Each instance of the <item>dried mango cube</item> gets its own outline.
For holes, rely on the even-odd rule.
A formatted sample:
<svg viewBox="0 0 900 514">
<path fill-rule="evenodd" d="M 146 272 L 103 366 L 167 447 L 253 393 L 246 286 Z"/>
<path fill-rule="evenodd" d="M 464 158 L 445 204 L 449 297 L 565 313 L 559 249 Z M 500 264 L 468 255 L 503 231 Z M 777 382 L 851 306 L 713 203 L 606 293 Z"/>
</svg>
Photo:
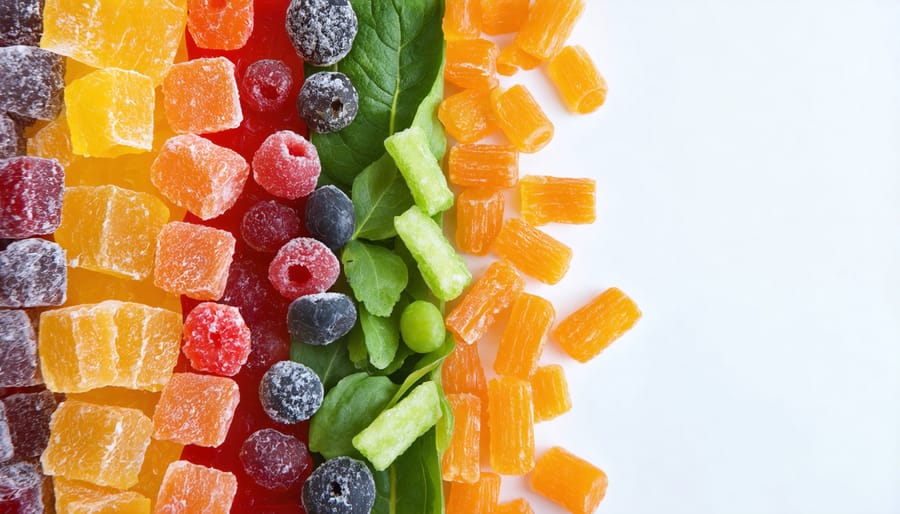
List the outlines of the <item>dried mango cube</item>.
<svg viewBox="0 0 900 514">
<path fill-rule="evenodd" d="M 518 498 L 512 501 L 499 504 L 494 514 L 534 514 L 534 511 L 528 501 L 522 498 Z"/>
<path fill-rule="evenodd" d="M 524 280 L 510 263 L 504 259 L 493 263 L 468 291 L 461 300 L 446 317 L 446 327 L 460 340 L 467 344 L 474 344 L 482 337 L 494 322 L 497 316 L 508 308 L 524 288 Z"/>
<path fill-rule="evenodd" d="M 151 418 L 158 402 L 161 393 L 157 391 L 135 390 L 112 386 L 89 390 L 89 391 L 74 393 L 67 393 L 65 397 L 69 400 L 76 400 L 88 403 L 135 409 L 140 411 Z"/>
<path fill-rule="evenodd" d="M 493 133 L 498 129 L 493 119 L 490 97 L 489 92 L 474 90 L 465 90 L 443 99 L 438 109 L 438 117 L 449 135 L 461 143 L 472 143 Z"/>
<path fill-rule="evenodd" d="M 478 481 L 474 483 L 455 482 L 451 483 L 446 506 L 446 514 L 495 514 L 499 498 L 501 482 L 501 478 L 498 474 L 490 472 L 482 472 Z"/>
<path fill-rule="evenodd" d="M 487 253 L 502 224 L 505 205 L 505 200 L 502 192 L 483 189 L 466 189 L 457 198 L 456 244 L 460 251 L 476 255 L 483 255 Z"/>
<path fill-rule="evenodd" d="M 489 35 L 496 35 L 517 32 L 528 18 L 530 0 L 481 0 L 481 16 L 482 30 Z"/>
<path fill-rule="evenodd" d="M 543 350 L 545 336 L 549 330 L 555 318 L 555 311 L 551 303 L 543 298 L 522 292 L 518 297 L 512 307 L 509 320 L 505 328 L 498 346 L 494 369 L 499 375 L 509 375 L 528 380 L 534 373 Z"/>
<path fill-rule="evenodd" d="M 200 465 L 196 465 L 186 461 L 175 461 L 168 467 L 157 500 L 155 512 L 169 514 L 229 514 L 237 490 L 237 481 L 235 476 L 231 473 Z"/>
<path fill-rule="evenodd" d="M 164 291 L 153 285 L 152 278 L 136 281 L 121 278 L 80 268 L 71 268 L 67 268 L 68 278 L 67 300 L 66 306 L 97 303 L 108 299 L 126 302 L 133 302 L 181 313 L 181 302 L 179 296 Z"/>
<path fill-rule="evenodd" d="M 442 477 L 444 481 L 473 483 L 478 481 L 480 474 L 481 401 L 479 397 L 469 394 L 447 394 L 446 398 L 453 413 L 453 430 L 450 444 L 442 458 Z"/>
<path fill-rule="evenodd" d="M 524 52 L 515 45 L 511 44 L 503 48 L 498 56 L 496 65 L 499 74 L 506 76 L 513 76 L 519 69 L 528 70 L 536 68 L 541 65 L 541 61 Z"/>
<path fill-rule="evenodd" d="M 572 31 L 585 6 L 584 0 L 535 0 L 528 17 L 516 37 L 515 44 L 528 54 L 545 61 L 551 59 L 559 53 Z"/>
<path fill-rule="evenodd" d="M 586 50 L 580 45 L 566 47 L 555 57 L 550 61 L 547 71 L 567 107 L 574 113 L 585 114 L 597 110 L 605 101 L 608 89 L 606 81 L 599 72 Z"/>
<path fill-rule="evenodd" d="M 445 39 L 449 41 L 480 38 L 481 33 L 481 0 L 447 0 L 442 25 Z"/>
<path fill-rule="evenodd" d="M 182 327 L 182 319 L 180 313 L 129 302 L 115 302 L 119 304 L 115 317 L 117 333 L 116 346 L 118 354 L 118 375 L 112 385 L 134 389 L 161 390 L 171 376 L 179 355 Z"/>
<path fill-rule="evenodd" d="M 575 514 L 591 514 L 596 510 L 605 495 L 608 482 L 606 474 L 595 466 L 560 447 L 553 447 L 539 458 L 530 477 L 531 488 Z"/>
<path fill-rule="evenodd" d="M 43 378 L 48 389 L 55 392 L 80 392 L 112 384 L 117 378 L 118 355 L 115 344 L 117 327 L 115 320 L 116 302 L 106 302 L 94 305 L 78 306 L 47 311 L 41 313 L 38 333 L 39 341 L 39 354 Z"/>
<path fill-rule="evenodd" d="M 630 329 L 641 318 L 641 311 L 635 303 L 618 288 L 610 288 L 561 321 L 552 334 L 566 353 L 580 362 L 587 362 L 598 355 L 613 342 Z"/>
<path fill-rule="evenodd" d="M 534 465 L 534 438 L 533 397 L 530 383 L 515 377 L 499 376 L 488 383 L 489 392 L 490 460 L 492 469 L 500 474 L 521 475 L 531 471 Z"/>
<path fill-rule="evenodd" d="M 520 151 L 526 153 L 534 153 L 546 146 L 552 139 L 554 132 L 554 126 L 529 91 L 523 85 L 516 85 L 504 91 L 498 87 L 491 92 L 491 103 L 494 120 L 510 141 Z"/>
<path fill-rule="evenodd" d="M 169 210 L 160 199 L 150 194 L 136 192 L 114 186 L 101 186 L 97 187 L 79 186 L 65 189 L 63 201 L 61 225 L 54 235 L 57 242 L 67 250 L 69 266 L 88 269 L 134 280 L 146 279 L 152 270 L 156 239 L 169 217 Z"/>
<path fill-rule="evenodd" d="M 186 7 L 183 0 L 46 0 L 43 15 L 43 32 L 41 47 L 97 68 L 118 68 L 137 71 L 150 77 L 154 84 L 159 84 L 173 62 L 185 29 Z"/>
<path fill-rule="evenodd" d="M 67 171 L 71 164 L 81 156 L 74 155 L 71 144 L 71 137 L 65 113 L 61 112 L 58 116 L 43 127 L 27 140 L 27 155 L 50 159 L 56 159 L 63 168 Z M 66 177 L 66 185 L 79 185 L 70 179 L 68 172 Z"/>
<path fill-rule="evenodd" d="M 589 178 L 565 178 L 530 175 L 522 178 L 519 184 L 519 192 L 522 217 L 528 223 L 535 226 L 554 222 L 558 223 L 585 224 L 593 223 L 596 218 L 596 181 Z"/>
<path fill-rule="evenodd" d="M 160 231 L 157 242 L 154 270 L 154 284 L 161 289 L 176 294 L 182 294 L 198 300 L 218 300 L 224 293 L 236 243 L 234 236 L 229 232 L 195 224 L 180 222 L 170 222 Z"/>
<path fill-rule="evenodd" d="M 237 384 L 230 378 L 189 373 L 175 373 L 164 389 L 153 416 L 153 438 L 172 441 L 183 444 L 194 444 L 199 446 L 216 447 L 223 443 L 227 434 L 240 398 Z"/>
<path fill-rule="evenodd" d="M 242 48 L 247 42 L 253 30 L 254 18 L 253 0 L 188 0 L 188 13 L 187 22 L 188 30 L 195 44 L 200 48 L 223 50 L 234 50 Z"/>
<path fill-rule="evenodd" d="M 535 421 L 539 422 L 553 419 L 571 410 L 572 402 L 562 366 L 556 364 L 539 367 L 531 379 L 533 396 Z"/>
<path fill-rule="evenodd" d="M 154 123 L 153 113 L 155 99 L 153 83 L 149 77 L 134 71 L 112 68 L 96 70 L 70 84 L 65 88 L 66 118 L 69 129 L 73 154 L 109 158 L 131 153 L 149 152 L 153 145 Z"/>
<path fill-rule="evenodd" d="M 166 117 L 171 128 L 178 134 L 201 134 L 218 132 L 238 127 L 243 119 L 240 103 L 234 64 L 223 56 L 214 58 L 200 58 L 173 65 L 163 81 L 162 90 L 164 95 Z"/>
<path fill-rule="evenodd" d="M 150 514 L 151 503 L 148 498 L 136 492 L 122 491 L 116 489 L 98 486 L 85 482 L 71 480 L 61 477 L 55 477 L 53 482 L 56 510 L 56 514 Z"/>
<path fill-rule="evenodd" d="M 449 175 L 449 180 L 452 184 L 465 187 L 482 187 L 500 189 L 515 187 L 519 179 L 519 155 L 515 147 L 510 145 L 484 144 L 460 144 L 451 148 L 448 161 Z"/>
<path fill-rule="evenodd" d="M 499 82 L 496 71 L 496 58 L 500 51 L 494 42 L 483 39 L 468 39 L 470 40 L 448 41 L 446 47 L 446 60 L 444 75 L 445 80 L 462 88 L 487 91 L 497 86 Z"/>
<path fill-rule="evenodd" d="M 152 427 L 150 419 L 138 410 L 134 409 L 97 405 L 68 399 L 58 406 L 51 419 L 51 433 L 49 445 L 41 457 L 44 473 L 53 476 L 60 476 L 73 480 L 82 480 L 97 485 L 125 489 L 137 484 L 138 476 L 150 438 Z"/>
<path fill-rule="evenodd" d="M 507 259 L 522 272 L 547 284 L 555 284 L 563 278 L 568 270 L 572 255 L 572 249 L 538 229 L 531 226 L 519 219 L 508 219 L 504 223 L 493 244 L 492 251 L 502 258 Z"/>
<path fill-rule="evenodd" d="M 151 165 L 150 174 L 151 182 L 166 198 L 204 220 L 219 216 L 233 206 L 242 192 L 250 171 L 250 166 L 242 156 L 230 149 L 219 146 L 204 138 L 190 134 L 171 137 L 167 140 Z"/>
</svg>

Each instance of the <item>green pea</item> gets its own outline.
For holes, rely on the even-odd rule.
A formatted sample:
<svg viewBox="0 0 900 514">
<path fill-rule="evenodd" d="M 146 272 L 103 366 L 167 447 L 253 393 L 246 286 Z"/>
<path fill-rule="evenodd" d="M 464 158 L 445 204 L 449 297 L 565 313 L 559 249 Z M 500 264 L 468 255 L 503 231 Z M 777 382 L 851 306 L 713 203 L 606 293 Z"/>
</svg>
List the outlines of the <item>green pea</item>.
<svg viewBox="0 0 900 514">
<path fill-rule="evenodd" d="M 444 340 L 445 332 L 443 317 L 438 308 L 430 302 L 420 300 L 411 303 L 403 310 L 400 320 L 400 329 L 403 340 L 410 349 L 418 353 L 427 353 L 435 350 L 440 347 Z"/>
</svg>

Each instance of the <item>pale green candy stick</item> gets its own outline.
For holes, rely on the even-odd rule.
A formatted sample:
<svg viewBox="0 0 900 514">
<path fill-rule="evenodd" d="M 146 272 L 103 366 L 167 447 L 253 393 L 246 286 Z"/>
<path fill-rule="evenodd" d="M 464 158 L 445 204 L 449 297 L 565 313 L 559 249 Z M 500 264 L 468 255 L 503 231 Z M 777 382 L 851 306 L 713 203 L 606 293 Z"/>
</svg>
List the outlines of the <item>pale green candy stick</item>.
<svg viewBox="0 0 900 514">
<path fill-rule="evenodd" d="M 412 127 L 403 131 L 395 133 L 386 139 L 384 143 L 386 149 L 393 159 L 401 174 L 404 178 L 416 204 L 431 216 L 448 209 L 453 205 L 454 195 L 448 186 L 442 170 L 436 158 L 431 151 L 427 135 L 424 130 L 419 127 Z"/>
<path fill-rule="evenodd" d="M 456 252 L 444 235 L 440 226 L 417 206 L 413 206 L 401 215 L 394 218 L 395 229 L 415 260 L 426 283 L 434 295 L 441 300 L 450 301 L 459 296 L 471 280 L 471 273 L 463 260 Z"/>
</svg>

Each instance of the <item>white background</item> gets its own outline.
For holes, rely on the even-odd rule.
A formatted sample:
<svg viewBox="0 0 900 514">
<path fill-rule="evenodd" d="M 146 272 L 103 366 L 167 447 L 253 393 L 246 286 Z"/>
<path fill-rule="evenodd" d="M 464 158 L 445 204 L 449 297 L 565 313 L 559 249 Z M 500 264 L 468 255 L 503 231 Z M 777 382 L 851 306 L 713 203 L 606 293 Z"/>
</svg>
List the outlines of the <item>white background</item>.
<svg viewBox="0 0 900 514">
<path fill-rule="evenodd" d="M 645 315 L 636 327 L 592 362 L 582 365 L 567 358 L 551 339 L 544 361 L 564 363 L 573 395 L 573 412 L 536 427 L 538 454 L 558 443 L 606 470 L 611 484 L 599 513 L 665 514 L 883 514 L 900 512 L 900 201 L 900 0 L 591 0 L 572 40 L 588 48 L 611 85 L 607 104 L 596 114 L 578 118 L 565 112 L 541 71 L 522 73 L 503 83 L 524 82 L 533 90 L 557 126 L 555 139 L 543 152 L 522 158 L 522 173 L 596 177 L 598 184 L 599 222 L 591 226 L 549 225 L 546 230 L 576 250 L 570 274 L 554 288 L 529 282 L 528 290 L 552 299 L 561 318 L 605 288 L 616 284 L 637 301 Z M 539 514 L 565 512 L 527 489 L 523 478 L 504 478 L 503 500 L 525 494 Z M 481 346 L 486 366 L 493 364 L 491 340 Z M 472 260 L 477 275 L 488 260 Z"/>
</svg>

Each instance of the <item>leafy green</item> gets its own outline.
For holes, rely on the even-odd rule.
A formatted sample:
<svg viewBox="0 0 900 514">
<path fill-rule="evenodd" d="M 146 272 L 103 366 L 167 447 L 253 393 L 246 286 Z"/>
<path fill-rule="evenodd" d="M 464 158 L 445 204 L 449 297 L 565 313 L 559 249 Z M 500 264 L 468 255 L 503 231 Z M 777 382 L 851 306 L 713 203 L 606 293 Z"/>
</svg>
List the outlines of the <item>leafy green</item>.
<svg viewBox="0 0 900 514">
<path fill-rule="evenodd" d="M 346 338 L 342 338 L 328 345 L 322 346 L 311 345 L 297 341 L 293 342 L 291 349 L 291 359 L 309 367 L 318 375 L 327 391 L 341 379 L 346 376 L 357 371 L 348 355 Z"/>
<path fill-rule="evenodd" d="M 408 272 L 406 264 L 402 258 L 389 250 L 382 247 L 364 243 L 353 239 L 347 243 L 342 252 L 342 262 L 346 276 L 356 298 L 365 305 L 366 310 L 377 316 L 390 316 L 408 282 Z"/>
<path fill-rule="evenodd" d="M 433 352 L 426 354 L 418 361 L 413 369 L 406 378 L 387 406 L 389 408 L 397 403 L 403 396 L 423 379 L 428 377 L 434 372 L 440 373 L 440 366 L 448 355 L 452 352 L 455 345 L 454 338 L 448 333 L 442 346 Z"/>
<path fill-rule="evenodd" d="M 345 377 L 327 393 L 320 408 L 312 418 L 309 429 L 309 449 L 319 453 L 327 459 L 343 455 L 360 458 L 359 452 L 352 445 L 352 438 L 370 424 L 382 411 L 399 387 L 384 376 L 370 376 L 365 371 Z"/>
<path fill-rule="evenodd" d="M 394 239 L 394 253 L 401 257 L 406 264 L 409 277 L 406 292 L 413 300 L 421 300 L 430 301 L 432 298 L 431 292 L 421 273 L 415 260 L 409 250 L 400 238 Z"/>
<path fill-rule="evenodd" d="M 437 117 L 438 107 L 443 99 L 444 89 L 444 82 L 443 71 L 445 62 L 442 54 L 442 61 L 439 73 L 429 93 L 420 105 L 411 126 L 417 126 L 423 129 L 428 136 L 431 150 L 439 162 L 442 159 L 446 151 L 447 142 L 444 129 L 442 124 Z"/>
<path fill-rule="evenodd" d="M 364 308 L 359 308 L 359 315 L 360 324 L 364 335 L 365 345 L 369 357 L 369 361 L 376 369 L 385 369 L 392 363 L 400 345 L 399 324 L 396 319 L 379 317 L 370 313 Z"/>
<path fill-rule="evenodd" d="M 358 173 L 384 154 L 383 142 L 386 137 L 411 125 L 421 104 L 434 93 L 436 81 L 442 80 L 443 33 L 440 29 L 444 3 L 440 0 L 350 0 L 357 15 L 359 27 L 353 47 L 349 54 L 332 68 L 346 74 L 357 89 L 360 101 L 356 119 L 346 128 L 336 133 L 312 135 L 312 142 L 316 145 L 323 168 L 329 177 L 344 184 L 350 184 Z"/>
<path fill-rule="evenodd" d="M 413 204 L 413 199 L 406 183 L 390 156 L 385 153 L 382 157 L 374 162 L 361 172 L 353 181 L 351 194 L 355 213 L 355 227 L 354 237 L 375 240 L 387 239 L 396 235 L 393 223 L 393 217 L 401 214 Z"/>
<path fill-rule="evenodd" d="M 376 501 L 371 513 L 379 514 L 440 514 L 444 512 L 440 464 L 440 455 L 436 450 L 435 432 L 432 428 L 422 436 L 385 471 L 374 473 L 376 488 Z"/>
</svg>

